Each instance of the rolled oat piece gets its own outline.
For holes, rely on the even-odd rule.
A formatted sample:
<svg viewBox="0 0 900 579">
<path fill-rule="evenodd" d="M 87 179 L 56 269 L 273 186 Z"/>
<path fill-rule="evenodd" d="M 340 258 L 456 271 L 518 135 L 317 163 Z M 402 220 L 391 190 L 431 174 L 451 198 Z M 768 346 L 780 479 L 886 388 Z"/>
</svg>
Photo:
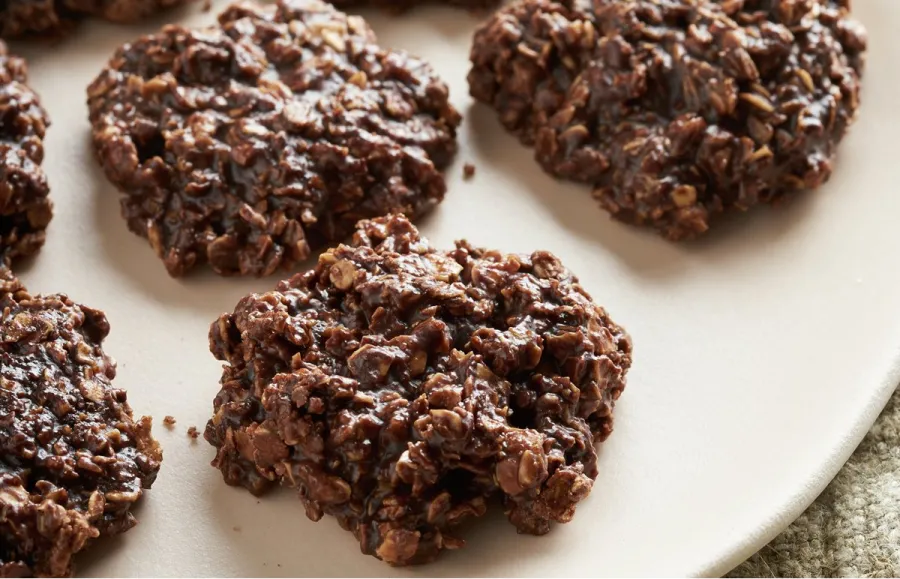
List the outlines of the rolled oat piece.
<svg viewBox="0 0 900 579">
<path fill-rule="evenodd" d="M 103 312 L 74 303 L 63 294 L 33 296 L 6 270 L 0 270 L 0 451 L 0 576 L 67 576 L 72 574 L 73 556 L 98 537 L 122 533 L 136 524 L 131 508 L 154 481 L 162 459 L 161 449 L 151 435 L 151 418 L 134 419 L 124 391 L 112 386 L 116 364 L 100 347 L 110 328 Z"/>
<path fill-rule="evenodd" d="M 37 252 L 45 241 L 45 231 L 52 217 L 52 206 L 47 179 L 41 167 L 44 155 L 43 142 L 45 131 L 50 122 L 36 94 L 27 84 L 27 66 L 24 60 L 10 54 L 5 43 L 0 40 L 0 267 L 7 267 L 14 259 L 29 256 Z"/>
<path fill-rule="evenodd" d="M 220 275 L 267 275 L 307 259 L 312 248 L 345 238 L 359 219 L 400 211 L 418 217 L 442 200 L 446 186 L 440 170 L 448 165 L 456 150 L 456 130 L 461 117 L 448 101 L 448 88 L 426 63 L 405 53 L 380 48 L 370 27 L 359 16 L 349 16 L 318 0 L 279 0 L 275 5 L 235 4 L 219 16 L 218 26 L 195 31 L 173 25 L 122 47 L 88 90 L 95 153 L 108 178 L 121 190 L 122 212 L 131 230 L 147 239 L 172 276 L 180 276 L 205 261 Z"/>
<path fill-rule="evenodd" d="M 102 18 L 112 22 L 123 23 L 135 23 L 163 10 L 186 3 L 190 0 L 5 0 L 0 6 L 0 37 L 9 38 L 34 35 L 49 36 L 59 36 L 71 30 L 78 21 L 88 16 Z"/>
<path fill-rule="evenodd" d="M 496 108 L 503 124 L 535 149 L 536 160 L 553 175 L 594 185 L 596 198 L 615 218 L 632 224 L 652 226 L 671 241 L 702 235 L 718 215 L 778 201 L 801 190 L 816 188 L 830 177 L 835 150 L 857 112 L 866 35 L 862 27 L 849 18 L 850 0 L 626 0 L 518 0 L 498 12 L 477 31 L 471 53 L 473 65 L 468 77 L 472 96 Z"/>
<path fill-rule="evenodd" d="M 359 540 L 362 551 L 393 565 L 429 562 L 442 550 L 463 546 L 452 530 L 464 520 L 484 514 L 490 497 L 501 497 L 510 521 L 521 533 L 545 534 L 554 522 L 569 522 L 597 476 L 596 446 L 612 432 L 614 404 L 624 389 L 632 351 L 631 339 L 585 291 L 555 256 L 543 250 L 521 256 L 473 247 L 462 240 L 450 251 L 434 250 L 405 217 L 394 215 L 360 222 L 351 243 L 322 253 L 315 269 L 281 282 L 274 291 L 247 296 L 210 326 L 210 349 L 216 358 L 226 363 L 205 438 L 218 450 L 213 465 L 222 471 L 225 481 L 260 495 L 277 482 L 296 489 L 312 521 L 330 513 Z"/>
</svg>

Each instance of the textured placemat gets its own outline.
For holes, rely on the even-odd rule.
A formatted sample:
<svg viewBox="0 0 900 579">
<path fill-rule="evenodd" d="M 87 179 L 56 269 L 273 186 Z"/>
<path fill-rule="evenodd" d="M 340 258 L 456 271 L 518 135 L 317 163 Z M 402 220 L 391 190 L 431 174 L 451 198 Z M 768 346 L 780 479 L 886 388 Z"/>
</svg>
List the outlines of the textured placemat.
<svg viewBox="0 0 900 579">
<path fill-rule="evenodd" d="M 848 462 L 817 500 L 788 529 L 731 573 L 728 577 L 897 577 L 900 573 L 900 389 L 898 389 L 873 427 Z"/>
</svg>

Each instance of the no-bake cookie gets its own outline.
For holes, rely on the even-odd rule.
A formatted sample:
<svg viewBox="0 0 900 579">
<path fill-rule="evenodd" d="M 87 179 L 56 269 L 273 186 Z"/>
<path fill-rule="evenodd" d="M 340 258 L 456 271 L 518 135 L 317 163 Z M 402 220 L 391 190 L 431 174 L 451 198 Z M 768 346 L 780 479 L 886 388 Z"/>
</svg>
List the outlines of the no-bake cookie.
<svg viewBox="0 0 900 579">
<path fill-rule="evenodd" d="M 230 485 L 242 485 L 257 495 L 277 483 L 296 488 L 312 521 L 330 513 L 359 540 L 362 551 L 395 565 L 428 562 L 442 550 L 463 546 L 453 530 L 461 521 L 484 514 L 490 497 L 501 496 L 509 520 L 522 533 L 544 534 L 554 522 L 569 522 L 579 501 L 588 496 L 597 473 L 596 445 L 612 432 L 614 403 L 623 391 L 632 349 L 629 337 L 585 291 L 554 255 L 544 251 L 515 256 L 458 242 L 452 251 L 435 251 L 404 216 L 393 216 L 360 222 L 351 243 L 323 253 L 315 269 L 279 283 L 274 291 L 247 296 L 210 327 L 210 351 L 226 364 L 205 436 L 217 449 L 215 465 Z"/>
<path fill-rule="evenodd" d="M 49 119 L 34 91 L 27 84 L 27 66 L 23 59 L 9 54 L 6 44 L 0 41 L 0 267 L 6 267 L 14 259 L 34 254 L 44 244 L 46 228 L 52 217 L 52 205 L 49 199 L 49 186 L 41 165 L 44 155 L 43 140 Z"/>
<path fill-rule="evenodd" d="M 617 220 L 653 227 L 674 241 L 705 233 L 717 215 L 779 200 L 800 190 L 814 188 L 829 179 L 836 148 L 857 111 L 866 34 L 860 25 L 849 18 L 850 0 L 593 0 L 519 0 L 499 11 L 476 32 L 471 55 L 473 65 L 469 77 L 471 95 L 497 109 L 502 124 L 535 148 L 536 160 L 551 174 L 595 185 L 596 198 Z"/>
<path fill-rule="evenodd" d="M 72 573 L 72 557 L 96 537 L 124 532 L 136 524 L 131 508 L 155 479 L 163 454 L 151 434 L 151 418 L 134 419 L 124 391 L 112 386 L 116 363 L 102 351 L 101 344 L 110 329 L 103 312 L 76 304 L 63 294 L 31 296 L 7 270 L 0 270 L 0 483 L 0 576 L 66 576 Z"/>
<path fill-rule="evenodd" d="M 58 36 L 69 31 L 77 21 L 87 16 L 97 17 L 119 23 L 132 23 L 137 22 L 155 13 L 184 3 L 189 0 L 4 0 L 0 5 L 0 37 L 9 38 L 29 35 Z"/>
<path fill-rule="evenodd" d="M 382 49 L 363 18 L 347 15 L 318 0 L 282 0 L 274 5 L 236 4 L 224 11 L 217 26 L 195 31 L 173 25 L 122 47 L 88 89 L 94 148 L 107 177 L 122 190 L 122 211 L 130 229 L 148 240 L 172 276 L 180 276 L 201 262 L 208 262 L 219 275 L 268 275 L 280 267 L 287 268 L 309 256 L 311 248 L 344 238 L 359 219 L 400 211 L 418 217 L 442 200 L 446 186 L 440 171 L 454 157 L 459 113 L 448 103 L 448 89 L 425 62 L 402 52 Z"/>
</svg>

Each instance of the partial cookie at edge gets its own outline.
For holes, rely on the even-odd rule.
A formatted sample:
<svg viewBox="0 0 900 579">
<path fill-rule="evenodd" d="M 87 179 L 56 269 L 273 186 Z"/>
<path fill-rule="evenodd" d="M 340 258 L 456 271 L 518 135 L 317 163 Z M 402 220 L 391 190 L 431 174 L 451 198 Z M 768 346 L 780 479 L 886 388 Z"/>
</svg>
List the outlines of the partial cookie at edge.
<svg viewBox="0 0 900 579">
<path fill-rule="evenodd" d="M 849 0 L 811 0 L 804 2 L 777 2 L 772 0 L 628 2 L 520 0 L 498 11 L 475 35 L 469 79 L 471 95 L 497 109 L 503 124 L 535 149 L 536 160 L 551 174 L 596 185 L 595 196 L 614 217 L 626 222 L 654 227 L 672 241 L 702 235 L 721 213 L 778 201 L 800 190 L 817 187 L 829 178 L 837 145 L 851 123 L 859 105 L 859 81 L 867 39 L 863 28 L 849 18 Z"/>
<path fill-rule="evenodd" d="M 136 523 L 130 509 L 155 480 L 163 453 L 151 435 L 151 418 L 134 419 L 123 390 L 112 387 L 116 364 L 100 347 L 110 328 L 103 312 L 76 304 L 63 294 L 31 296 L 6 269 L 0 272 L 0 414 L 0 576 L 68 576 L 72 573 L 73 556 L 98 537 L 125 532 Z"/>
<path fill-rule="evenodd" d="M 36 35 L 41 36 L 58 37 L 70 31 L 78 21 L 88 16 L 96 17 L 119 23 L 136 23 L 158 12 L 186 3 L 192 0 L 6 0 L 0 11 L 0 37 L 7 38 Z"/>
<path fill-rule="evenodd" d="M 32 255 L 38 251 L 45 241 L 45 231 L 53 215 L 47 179 L 41 166 L 44 157 L 43 140 L 49 119 L 34 91 L 27 84 L 27 65 L 23 59 L 9 54 L 6 44 L 0 39 L 0 266 L 7 266 L 15 259 Z"/>
</svg>

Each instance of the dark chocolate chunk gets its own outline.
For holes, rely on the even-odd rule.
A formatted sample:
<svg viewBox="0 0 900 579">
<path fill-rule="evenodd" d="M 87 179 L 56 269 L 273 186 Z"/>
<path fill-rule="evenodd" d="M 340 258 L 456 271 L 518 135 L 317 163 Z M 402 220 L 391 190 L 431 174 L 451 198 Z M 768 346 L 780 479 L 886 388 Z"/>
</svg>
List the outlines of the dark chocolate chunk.
<svg viewBox="0 0 900 579">
<path fill-rule="evenodd" d="M 230 485 L 242 485 L 258 495 L 277 482 L 297 489 L 311 520 L 330 514 L 359 539 L 362 551 L 395 565 L 429 562 L 443 549 L 463 546 L 452 530 L 463 520 L 484 514 L 489 497 L 501 496 L 510 521 L 522 533 L 544 534 L 553 522 L 569 522 L 578 502 L 588 495 L 597 472 L 596 445 L 612 432 L 614 403 L 624 389 L 632 351 L 630 339 L 552 254 L 509 255 L 459 242 L 451 251 L 435 251 L 404 216 L 391 216 L 360 222 L 352 242 L 323 253 L 315 269 L 280 283 L 274 291 L 247 296 L 210 327 L 210 351 L 226 364 L 205 436 L 217 449 L 215 465 Z"/>
<path fill-rule="evenodd" d="M 800 190 L 815 188 L 830 177 L 835 150 L 857 111 L 866 34 L 860 25 L 849 19 L 849 0 L 683 0 L 583 1 L 518 0 L 499 11 L 476 32 L 471 54 L 473 65 L 469 78 L 471 95 L 497 109 L 501 123 L 534 148 L 538 162 L 553 175 L 595 185 L 595 198 L 616 218 L 629 223 L 652 226 L 673 241 L 701 235 L 719 214 L 777 201 Z"/>
<path fill-rule="evenodd" d="M 0 426 L 0 576 L 66 576 L 72 573 L 72 557 L 96 537 L 125 532 L 136 523 L 131 508 L 155 479 L 163 454 L 151 434 L 151 418 L 134 419 L 123 390 L 112 387 L 116 363 L 102 351 L 101 344 L 110 329 L 104 313 L 72 302 L 65 294 L 31 296 L 5 269 L 0 274 Z"/>
<path fill-rule="evenodd" d="M 49 198 L 49 186 L 41 165 L 44 155 L 43 140 L 49 119 L 34 91 L 27 86 L 27 66 L 23 59 L 10 55 L 6 45 L 0 40 L 0 267 L 6 267 L 16 258 L 29 256 L 38 251 L 45 241 L 45 231 L 52 217 L 52 204 Z"/>
<path fill-rule="evenodd" d="M 360 16 L 348 16 L 318 0 L 281 0 L 275 5 L 236 4 L 220 15 L 218 26 L 196 31 L 172 25 L 120 48 L 106 69 L 88 88 L 95 152 L 109 179 L 122 190 L 122 211 L 131 230 L 147 239 L 173 276 L 178 276 L 204 261 L 221 275 L 266 275 L 306 259 L 312 248 L 346 237 L 358 219 L 399 211 L 418 217 L 442 200 L 446 186 L 441 172 L 456 152 L 456 129 L 461 117 L 448 101 L 448 90 L 426 63 L 404 53 L 380 48 L 371 29 Z"/>
</svg>

